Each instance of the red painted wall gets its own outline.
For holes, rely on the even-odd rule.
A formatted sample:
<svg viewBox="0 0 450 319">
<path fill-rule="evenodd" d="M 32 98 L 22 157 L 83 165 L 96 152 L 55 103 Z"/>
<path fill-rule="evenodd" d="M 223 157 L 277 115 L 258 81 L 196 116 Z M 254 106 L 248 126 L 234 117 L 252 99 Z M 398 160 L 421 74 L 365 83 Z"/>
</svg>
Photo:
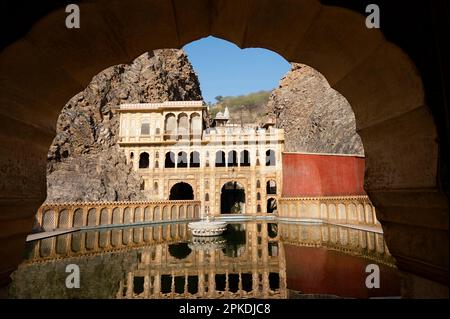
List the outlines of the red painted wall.
<svg viewBox="0 0 450 319">
<path fill-rule="evenodd" d="M 400 279 L 398 271 L 394 268 L 363 258 L 344 254 L 336 251 L 328 250 L 322 247 L 317 248 L 294 246 L 295 245 L 284 244 L 286 260 L 286 268 L 287 288 L 309 294 L 330 294 L 344 297 L 359 298 L 400 296 Z M 380 269 L 380 288 L 374 289 L 368 289 L 364 283 L 368 275 L 365 271 L 366 266 L 373 263 L 377 264 Z"/>
<path fill-rule="evenodd" d="M 283 197 L 318 196 L 349 195 L 358 195 L 365 194 L 363 186 L 364 184 L 364 176 L 365 162 L 364 158 L 355 156 L 329 155 L 290 153 L 283 153 Z"/>
</svg>

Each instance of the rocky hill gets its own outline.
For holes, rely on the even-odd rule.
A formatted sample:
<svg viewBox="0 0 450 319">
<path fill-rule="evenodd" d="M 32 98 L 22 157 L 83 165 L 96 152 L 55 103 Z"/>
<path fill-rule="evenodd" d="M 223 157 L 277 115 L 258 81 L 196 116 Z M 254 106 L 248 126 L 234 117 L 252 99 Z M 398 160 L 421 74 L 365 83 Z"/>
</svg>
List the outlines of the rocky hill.
<svg viewBox="0 0 450 319">
<path fill-rule="evenodd" d="M 104 70 L 94 77 L 86 89 L 73 97 L 64 107 L 57 122 L 56 135 L 48 153 L 47 184 L 47 202 L 70 201 L 95 201 L 140 200 L 146 199 L 145 193 L 141 191 L 141 179 L 126 162 L 124 154 L 119 151 L 117 143 L 119 128 L 119 115 L 113 111 L 121 103 L 158 102 L 174 100 L 202 100 L 198 79 L 191 65 L 183 51 L 170 49 L 168 50 L 157 50 L 143 54 L 128 65 L 117 65 Z"/>
<path fill-rule="evenodd" d="M 225 107 L 228 107 L 230 112 L 230 123 L 240 124 L 241 123 L 260 123 L 264 121 L 267 112 L 266 108 L 271 92 L 269 91 L 260 91 L 258 92 L 250 93 L 245 95 L 235 96 L 217 97 L 218 101 L 210 107 L 211 117 L 214 117 L 216 113 L 225 111 Z"/>
<path fill-rule="evenodd" d="M 358 154 L 364 154 L 362 142 L 356 131 L 355 117 L 350 105 L 342 95 L 330 87 L 324 76 L 312 68 L 301 64 L 293 64 L 291 70 L 281 79 L 279 87 L 272 91 L 268 104 L 268 113 L 276 116 L 277 127 L 285 129 L 285 151 L 323 153 Z"/>
</svg>

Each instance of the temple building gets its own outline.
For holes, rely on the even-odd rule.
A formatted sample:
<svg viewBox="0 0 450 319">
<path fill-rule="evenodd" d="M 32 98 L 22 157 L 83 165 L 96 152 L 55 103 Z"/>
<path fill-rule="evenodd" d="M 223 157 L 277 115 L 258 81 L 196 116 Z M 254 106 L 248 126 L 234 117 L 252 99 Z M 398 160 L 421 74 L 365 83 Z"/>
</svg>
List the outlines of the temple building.
<svg viewBox="0 0 450 319">
<path fill-rule="evenodd" d="M 269 121 L 266 125 L 248 124 L 231 124 L 229 110 L 218 112 L 210 126 L 208 106 L 201 101 L 172 101 L 161 103 L 122 104 L 118 110 L 120 114 L 120 130 L 119 145 L 126 155 L 127 160 L 142 177 L 144 182 L 141 188 L 147 192 L 150 200 L 187 200 L 192 199 L 201 201 L 202 209 L 208 208 L 212 215 L 234 213 L 257 214 L 274 213 L 277 201 L 281 195 L 282 175 L 282 154 L 284 147 L 284 131 L 274 127 L 274 121 Z"/>
</svg>

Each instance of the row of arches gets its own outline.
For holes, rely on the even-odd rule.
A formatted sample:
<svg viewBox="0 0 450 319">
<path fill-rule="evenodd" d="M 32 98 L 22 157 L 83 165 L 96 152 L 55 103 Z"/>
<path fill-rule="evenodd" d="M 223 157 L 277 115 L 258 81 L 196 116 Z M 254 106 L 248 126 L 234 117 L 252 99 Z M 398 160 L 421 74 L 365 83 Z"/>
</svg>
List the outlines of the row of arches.
<svg viewBox="0 0 450 319">
<path fill-rule="evenodd" d="M 246 166 L 250 166 L 251 162 L 250 153 L 248 150 L 244 150 L 239 153 L 236 150 L 232 150 L 227 153 L 221 150 L 216 152 L 215 159 L 215 167 L 229 167 Z M 265 153 L 265 166 L 275 166 L 276 162 L 275 151 L 273 150 L 267 150 Z M 258 156 L 259 154 L 257 153 L 256 165 L 259 166 L 260 162 Z M 240 155 L 238 159 L 238 154 Z"/>
<path fill-rule="evenodd" d="M 118 206 L 109 208 L 103 207 L 96 207 L 86 208 L 80 207 L 73 210 L 67 207 L 57 210 L 53 208 L 47 209 L 42 212 L 42 216 L 40 221 L 38 221 L 42 229 L 46 231 L 51 231 L 57 229 L 65 229 L 104 225 L 116 225 L 147 221 L 174 220 L 189 218 L 196 218 L 200 217 L 200 206 L 198 203 L 190 204 L 175 204 L 174 203 L 132 207 L 127 206 L 125 207 Z"/>
<path fill-rule="evenodd" d="M 179 137 L 184 138 L 189 136 L 200 137 L 202 133 L 202 121 L 201 117 L 199 113 L 192 113 L 189 117 L 189 115 L 185 113 L 181 113 L 177 115 L 173 113 L 165 114 L 164 125 L 164 139 L 176 139 Z"/>
<path fill-rule="evenodd" d="M 367 203 L 349 202 L 351 203 L 341 202 L 319 203 L 304 201 L 290 201 L 290 202 L 283 200 L 281 206 L 281 210 L 283 217 L 288 217 L 296 219 L 307 218 L 311 218 L 337 221 L 350 224 L 363 224 L 374 225 L 378 224 L 375 209 L 371 204 Z"/>
<path fill-rule="evenodd" d="M 169 224 L 155 226 L 137 227 L 122 229 L 115 228 L 103 231 L 91 231 L 83 233 L 80 232 L 65 234 L 55 237 L 46 238 L 37 242 L 34 251 L 36 252 L 34 255 L 36 259 L 50 257 L 63 256 L 86 251 L 98 252 L 104 249 L 119 248 L 123 248 L 132 245 L 147 243 L 147 244 L 164 241 L 179 240 L 187 240 L 189 232 L 185 223 Z"/>
<path fill-rule="evenodd" d="M 227 153 L 221 150 L 216 152 L 214 166 L 217 167 L 247 167 L 251 165 L 250 153 L 248 150 L 244 150 L 238 153 L 238 151 L 232 150 Z M 200 154 L 197 150 L 189 153 L 182 151 L 177 153 L 170 151 L 165 154 L 164 163 L 164 168 L 173 168 L 177 167 L 184 168 L 191 167 L 193 168 L 200 167 Z M 265 153 L 265 166 L 275 166 L 276 164 L 275 150 L 267 150 Z M 146 152 L 142 152 L 139 156 L 139 168 L 150 168 L 150 155 Z M 210 166 L 209 159 L 207 159 L 205 164 L 206 168 Z M 155 168 L 159 168 L 159 161 L 155 160 Z M 258 166 L 261 164 L 258 157 L 255 164 Z M 131 152 L 129 158 L 133 159 L 135 153 Z"/>
</svg>

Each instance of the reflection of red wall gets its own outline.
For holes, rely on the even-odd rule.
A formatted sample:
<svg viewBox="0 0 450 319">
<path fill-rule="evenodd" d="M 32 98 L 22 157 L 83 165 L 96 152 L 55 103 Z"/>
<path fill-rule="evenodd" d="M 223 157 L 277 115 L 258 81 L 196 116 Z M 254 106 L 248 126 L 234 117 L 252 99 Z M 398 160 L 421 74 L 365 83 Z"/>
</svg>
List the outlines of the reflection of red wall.
<svg viewBox="0 0 450 319">
<path fill-rule="evenodd" d="M 361 157 L 351 156 L 289 153 L 283 153 L 283 197 L 310 196 L 324 196 L 365 194 L 363 187 L 364 179 L 365 160 Z"/>
<path fill-rule="evenodd" d="M 286 266 L 287 288 L 293 290 L 299 291 L 306 294 L 327 294 L 336 295 L 341 297 L 362 298 L 396 296 L 400 296 L 400 279 L 396 269 L 380 264 L 380 288 L 370 289 L 366 288 L 365 281 L 368 275 L 365 271 L 367 265 L 375 262 L 367 259 L 361 258 L 322 248 L 301 247 L 292 245 L 284 244 L 286 260 Z"/>
</svg>

